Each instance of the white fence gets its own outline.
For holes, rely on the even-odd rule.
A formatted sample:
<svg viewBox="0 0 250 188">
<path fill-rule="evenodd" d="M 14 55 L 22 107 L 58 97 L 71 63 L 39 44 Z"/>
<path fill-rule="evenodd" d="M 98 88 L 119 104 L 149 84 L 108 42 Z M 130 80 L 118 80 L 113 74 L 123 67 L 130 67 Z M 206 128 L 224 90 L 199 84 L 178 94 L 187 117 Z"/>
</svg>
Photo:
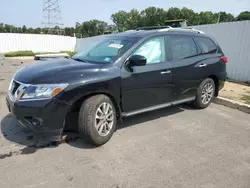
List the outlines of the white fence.
<svg viewBox="0 0 250 188">
<path fill-rule="evenodd" d="M 227 56 L 229 61 L 227 64 L 227 69 L 228 77 L 237 81 L 250 82 L 250 21 L 243 21 L 239 22 L 234 22 L 215 24 L 196 26 L 192 28 L 198 29 L 203 31 L 210 36 L 211 36 L 217 40 L 226 56 Z"/>
<path fill-rule="evenodd" d="M 194 28 L 201 30 L 216 39 L 222 48 L 225 54 L 229 60 L 227 67 L 228 77 L 235 80 L 240 81 L 250 82 L 250 21 L 243 21 L 239 22 L 235 22 L 215 24 L 196 26 Z M 85 50 L 98 42 L 109 35 L 105 35 L 99 36 L 80 39 L 77 39 L 73 37 L 50 35 L 21 34 L 10 34 L 0 33 L 0 53 L 5 52 L 21 50 L 31 50 L 35 52 L 56 52 L 64 50 L 81 52 Z"/>
<path fill-rule="evenodd" d="M 64 50 L 71 51 L 75 51 L 76 39 L 75 37 L 62 36 L 52 35 L 26 34 L 22 34 L 6 33 L 0 33 L 0 53 L 23 50 L 31 50 L 34 52 L 58 52 Z"/>
<path fill-rule="evenodd" d="M 220 45 L 226 56 L 228 57 L 229 61 L 227 65 L 227 69 L 228 77 L 237 81 L 250 82 L 250 21 L 243 21 L 239 22 L 234 22 L 215 24 L 196 26 L 192 27 L 203 31 L 210 36 L 216 39 Z M 105 34 L 101 36 L 87 38 L 77 39 L 76 52 L 87 50 L 85 49 L 89 48 L 93 44 L 107 37 Z"/>
<path fill-rule="evenodd" d="M 102 40 L 106 38 L 109 35 L 99 35 L 101 36 L 97 36 L 85 38 L 77 39 L 77 41 L 75 51 L 78 52 L 84 51 L 97 43 Z"/>
</svg>

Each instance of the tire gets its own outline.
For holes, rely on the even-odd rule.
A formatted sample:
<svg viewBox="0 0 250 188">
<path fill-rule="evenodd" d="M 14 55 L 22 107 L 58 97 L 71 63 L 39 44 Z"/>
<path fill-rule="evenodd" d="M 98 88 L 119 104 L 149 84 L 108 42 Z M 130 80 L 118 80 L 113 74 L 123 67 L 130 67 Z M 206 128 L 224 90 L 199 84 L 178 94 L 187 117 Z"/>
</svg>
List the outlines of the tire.
<svg viewBox="0 0 250 188">
<path fill-rule="evenodd" d="M 194 106 L 199 109 L 203 109 L 207 108 L 210 104 L 214 96 L 215 92 L 215 84 L 213 80 L 214 79 L 208 78 L 201 83 L 197 91 L 196 97 L 194 101 L 193 102 Z M 211 91 L 206 94 L 204 93 L 207 91 Z M 204 99 L 205 98 L 207 99 Z"/>
<path fill-rule="evenodd" d="M 116 110 L 110 98 L 105 95 L 95 95 L 85 100 L 82 105 L 80 109 L 78 121 L 78 131 L 83 135 L 86 140 L 97 146 L 100 146 L 108 142 L 112 136 L 116 129 L 117 120 L 116 115 Z M 105 116 L 104 114 L 107 109 L 109 109 L 109 110 Z M 109 115 L 109 117 L 106 116 Z"/>
</svg>

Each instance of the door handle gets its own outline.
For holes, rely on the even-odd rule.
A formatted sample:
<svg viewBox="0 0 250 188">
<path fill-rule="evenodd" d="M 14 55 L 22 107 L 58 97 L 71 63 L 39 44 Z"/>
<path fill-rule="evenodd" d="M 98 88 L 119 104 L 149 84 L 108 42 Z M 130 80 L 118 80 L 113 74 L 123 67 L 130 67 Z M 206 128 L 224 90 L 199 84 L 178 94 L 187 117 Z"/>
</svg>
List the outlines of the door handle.
<svg viewBox="0 0 250 188">
<path fill-rule="evenodd" d="M 170 74 L 171 72 L 171 70 L 165 70 L 167 71 L 163 71 L 161 72 L 162 76 L 164 74 Z"/>
<path fill-rule="evenodd" d="M 200 64 L 199 67 L 201 68 L 202 67 L 206 67 L 208 65 L 206 64 Z"/>
</svg>

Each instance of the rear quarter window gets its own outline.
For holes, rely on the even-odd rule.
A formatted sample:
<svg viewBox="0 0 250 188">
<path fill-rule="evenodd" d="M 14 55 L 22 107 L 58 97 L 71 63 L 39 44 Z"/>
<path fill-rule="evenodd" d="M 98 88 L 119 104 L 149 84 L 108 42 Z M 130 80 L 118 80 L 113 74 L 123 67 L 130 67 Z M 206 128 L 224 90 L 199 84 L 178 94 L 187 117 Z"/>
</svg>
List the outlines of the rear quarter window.
<svg viewBox="0 0 250 188">
<path fill-rule="evenodd" d="M 217 47 L 216 45 L 211 39 L 207 38 L 198 37 L 197 36 L 196 41 L 200 47 L 202 51 L 202 53 L 206 54 L 215 53 L 217 52 Z"/>
</svg>

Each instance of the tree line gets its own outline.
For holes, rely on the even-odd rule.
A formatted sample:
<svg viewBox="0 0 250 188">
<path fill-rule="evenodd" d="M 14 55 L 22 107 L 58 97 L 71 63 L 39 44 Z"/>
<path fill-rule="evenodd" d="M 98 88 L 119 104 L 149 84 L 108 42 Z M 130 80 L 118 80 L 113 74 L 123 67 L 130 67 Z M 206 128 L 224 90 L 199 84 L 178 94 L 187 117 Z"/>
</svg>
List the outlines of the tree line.
<svg viewBox="0 0 250 188">
<path fill-rule="evenodd" d="M 220 12 L 214 13 L 210 11 L 195 12 L 191 9 L 185 8 L 185 7 L 181 9 L 172 7 L 167 10 L 161 8 L 153 7 L 149 7 L 141 11 L 134 9 L 127 12 L 125 11 L 119 11 L 111 15 L 111 19 L 113 22 L 113 24 L 108 24 L 107 22 L 95 19 L 83 22 L 84 23 L 76 23 L 75 27 L 65 27 L 65 35 L 68 36 L 84 37 L 88 37 L 119 31 L 119 32 L 138 28 L 138 27 L 155 26 L 164 26 L 166 20 L 186 19 L 188 26 L 208 24 L 223 22 L 230 22 L 237 21 L 250 20 L 250 11 L 241 12 L 238 16 L 235 16 L 230 13 L 224 12 Z M 48 34 L 48 29 L 40 28 L 28 28 L 24 25 L 23 27 L 14 27 L 16 26 L 0 23 L 0 33 L 21 33 L 44 34 Z"/>
</svg>

